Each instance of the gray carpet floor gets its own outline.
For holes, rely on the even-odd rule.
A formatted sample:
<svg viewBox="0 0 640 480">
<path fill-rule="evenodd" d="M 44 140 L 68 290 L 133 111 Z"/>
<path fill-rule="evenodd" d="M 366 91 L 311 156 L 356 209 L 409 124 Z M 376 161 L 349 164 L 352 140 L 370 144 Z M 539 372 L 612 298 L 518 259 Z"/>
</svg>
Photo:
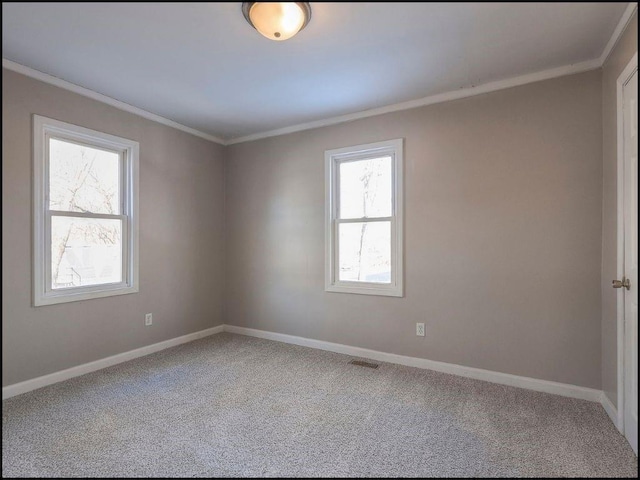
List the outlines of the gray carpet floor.
<svg viewBox="0 0 640 480">
<path fill-rule="evenodd" d="M 348 356 L 237 335 L 222 333 L 2 401 L 2 476 L 394 476 L 458 476 L 638 476 L 637 458 L 598 404 L 483 382 L 430 371 L 382 363 L 377 370 L 348 364 Z"/>
</svg>

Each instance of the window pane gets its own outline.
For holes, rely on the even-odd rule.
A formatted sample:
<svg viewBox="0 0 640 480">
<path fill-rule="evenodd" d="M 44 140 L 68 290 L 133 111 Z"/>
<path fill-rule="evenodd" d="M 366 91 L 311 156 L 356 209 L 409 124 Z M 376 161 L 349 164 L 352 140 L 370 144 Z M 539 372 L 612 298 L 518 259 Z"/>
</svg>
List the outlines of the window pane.
<svg viewBox="0 0 640 480">
<path fill-rule="evenodd" d="M 361 222 L 355 223 L 339 224 L 339 281 L 354 281 L 378 283 L 391 283 L 391 250 L 390 246 L 391 232 L 390 222 Z"/>
<path fill-rule="evenodd" d="M 390 156 L 385 157 L 339 163 L 339 218 L 387 217 L 392 215 L 392 160 Z"/>
<path fill-rule="evenodd" d="M 122 221 L 118 219 L 94 219 L 70 217 L 52 216 L 52 245 L 51 256 L 52 288 L 57 289 L 109 283 L 117 283 L 122 281 Z"/>
<path fill-rule="evenodd" d="M 120 155 L 116 152 L 102 150 L 57 139 L 51 138 L 49 142 L 49 208 L 53 210 L 110 214 L 120 214 L 120 200 L 119 173 Z"/>
</svg>

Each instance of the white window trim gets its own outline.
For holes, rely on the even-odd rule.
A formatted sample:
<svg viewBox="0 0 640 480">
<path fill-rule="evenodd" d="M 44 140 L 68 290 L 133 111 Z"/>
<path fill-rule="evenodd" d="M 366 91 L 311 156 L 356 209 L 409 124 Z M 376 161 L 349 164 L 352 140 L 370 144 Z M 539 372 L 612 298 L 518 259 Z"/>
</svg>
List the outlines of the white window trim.
<svg viewBox="0 0 640 480">
<path fill-rule="evenodd" d="M 332 292 L 373 295 L 403 297 L 404 266 L 403 247 L 403 138 L 386 141 L 331 150 L 325 152 L 325 264 L 325 291 Z M 392 195 L 392 215 L 384 220 L 391 220 L 391 284 L 386 284 L 346 281 L 340 281 L 337 276 L 338 268 L 338 241 L 337 237 L 338 195 L 338 163 L 377 157 L 382 155 L 389 155 L 392 159 L 392 172 L 393 176 Z"/>
<path fill-rule="evenodd" d="M 33 114 L 33 163 L 34 167 L 33 184 L 33 295 L 34 307 L 139 292 L 139 274 L 138 194 L 139 146 L 138 142 Z M 119 217 L 123 219 L 123 282 L 116 283 L 52 290 L 50 276 L 50 242 L 50 223 L 52 214 L 49 209 L 47 180 L 48 174 L 48 140 L 50 136 L 122 152 L 121 159 L 121 191 L 123 208 L 121 215 L 105 215 L 105 218 Z M 100 217 L 99 214 L 86 215 L 81 213 L 64 212 L 64 216 Z"/>
</svg>

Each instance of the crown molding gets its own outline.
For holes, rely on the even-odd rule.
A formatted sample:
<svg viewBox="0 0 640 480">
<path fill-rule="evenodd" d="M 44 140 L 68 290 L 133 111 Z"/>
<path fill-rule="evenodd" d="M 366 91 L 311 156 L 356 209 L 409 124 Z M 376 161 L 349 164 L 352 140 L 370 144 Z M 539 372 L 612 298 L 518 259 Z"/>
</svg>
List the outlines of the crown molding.
<svg viewBox="0 0 640 480">
<path fill-rule="evenodd" d="M 101 102 L 122 110 L 156 122 L 188 133 L 213 142 L 219 144 L 224 145 L 225 141 L 218 137 L 181 124 L 169 119 L 150 112 L 113 98 L 62 79 L 3 58 L 2 63 L 3 68 L 10 70 L 47 83 Z"/>
<path fill-rule="evenodd" d="M 230 139 L 226 141 L 225 145 L 230 145 L 317 128 L 328 126 L 389 113 L 421 107 L 474 96 L 554 78 L 593 70 L 601 67 L 600 59 L 594 59 L 538 72 L 491 82 L 484 84 L 442 93 L 404 102 L 358 112 L 300 124 L 264 132 L 249 135 Z"/>
<path fill-rule="evenodd" d="M 637 9 L 637 2 L 630 2 L 618 23 L 612 35 L 599 58 L 600 66 L 604 65 L 616 44 L 626 29 L 627 26 L 633 15 Z"/>
</svg>

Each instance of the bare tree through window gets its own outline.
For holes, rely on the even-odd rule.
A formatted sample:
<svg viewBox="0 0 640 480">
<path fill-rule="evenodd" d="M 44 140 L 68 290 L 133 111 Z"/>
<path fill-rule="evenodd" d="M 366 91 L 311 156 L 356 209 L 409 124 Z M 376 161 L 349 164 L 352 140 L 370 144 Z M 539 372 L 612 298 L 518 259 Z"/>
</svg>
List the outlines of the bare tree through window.
<svg viewBox="0 0 640 480">
<path fill-rule="evenodd" d="M 381 221 L 381 217 L 390 217 L 392 208 L 391 191 L 391 157 L 383 157 L 340 163 L 340 216 L 344 219 L 354 219 L 353 223 L 343 223 L 339 225 L 340 248 L 340 276 L 341 280 L 381 283 L 388 283 L 390 279 L 390 220 Z"/>
<path fill-rule="evenodd" d="M 119 175 L 120 161 L 118 153 L 99 149 L 57 139 L 50 139 L 49 191 L 49 209 L 60 214 L 52 217 L 51 250 L 52 289 L 120 281 L 122 276 L 121 267 L 121 249 L 122 227 L 119 220 L 103 218 L 83 218 L 66 215 L 63 212 L 74 212 L 115 215 L 120 213 L 120 188 Z"/>
<path fill-rule="evenodd" d="M 365 162 L 363 174 L 361 175 L 360 180 L 364 188 L 364 193 L 362 197 L 363 209 L 363 217 L 367 218 L 368 216 L 369 205 L 373 204 L 377 195 L 379 185 L 379 181 L 382 176 L 382 173 L 374 161 Z M 364 271 L 362 263 L 362 252 L 365 235 L 369 223 L 362 223 L 361 226 L 360 238 L 358 252 L 358 280 L 364 281 Z"/>
</svg>

